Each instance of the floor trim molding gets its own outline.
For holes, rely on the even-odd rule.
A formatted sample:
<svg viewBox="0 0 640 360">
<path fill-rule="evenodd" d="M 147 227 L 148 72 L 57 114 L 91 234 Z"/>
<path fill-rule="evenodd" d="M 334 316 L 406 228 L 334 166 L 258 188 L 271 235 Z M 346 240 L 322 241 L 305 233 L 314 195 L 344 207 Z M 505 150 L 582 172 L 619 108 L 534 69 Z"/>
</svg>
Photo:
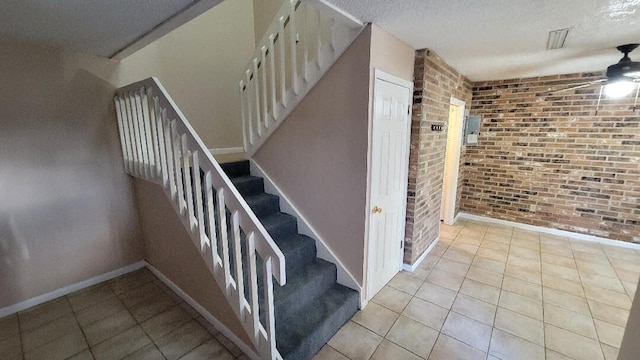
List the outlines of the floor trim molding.
<svg viewBox="0 0 640 360">
<path fill-rule="evenodd" d="M 75 283 L 38 296 L 33 297 L 18 303 L 0 309 L 0 318 L 16 313 L 29 308 L 66 295 L 71 293 L 100 283 L 120 276 L 140 269 L 148 264 L 144 261 L 140 261 L 124 267 Z"/>
<path fill-rule="evenodd" d="M 413 264 L 407 264 L 403 263 L 402 271 L 412 272 L 419 266 L 426 257 L 429 254 L 439 241 L 439 236 L 432 243 Z"/>
<path fill-rule="evenodd" d="M 185 292 L 151 264 L 145 262 L 146 267 L 166 285 L 199 313 L 205 319 L 243 351 L 248 356 L 252 359 L 260 360 L 259 356 L 252 348 L 239 338 L 227 327 Z"/>
<path fill-rule="evenodd" d="M 483 216 L 460 212 L 458 217 L 461 219 L 473 220 L 492 223 L 509 226 L 525 230 L 537 231 L 554 235 L 565 236 L 574 239 L 596 242 L 608 245 L 634 249 L 636 250 L 640 250 L 640 244 L 632 243 L 619 240 L 614 240 L 591 235 L 582 234 L 569 231 L 526 224 L 510 221 Z"/>
</svg>

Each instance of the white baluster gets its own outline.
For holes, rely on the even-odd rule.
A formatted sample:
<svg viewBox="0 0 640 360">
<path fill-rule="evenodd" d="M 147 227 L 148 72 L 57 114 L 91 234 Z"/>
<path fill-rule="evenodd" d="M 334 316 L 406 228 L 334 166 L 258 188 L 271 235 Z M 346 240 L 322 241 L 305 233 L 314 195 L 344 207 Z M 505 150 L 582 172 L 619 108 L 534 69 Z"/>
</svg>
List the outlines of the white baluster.
<svg viewBox="0 0 640 360">
<path fill-rule="evenodd" d="M 142 103 L 140 91 L 134 91 L 134 98 L 136 117 L 138 125 L 138 130 L 137 136 L 141 145 L 141 152 L 142 170 L 145 178 L 150 179 L 149 163 L 148 148 L 145 123 L 144 114 L 142 108 Z"/>
<path fill-rule="evenodd" d="M 125 139 L 127 145 L 126 149 L 128 162 L 127 165 L 127 172 L 134 175 L 134 166 L 133 150 L 134 148 L 133 141 L 131 138 L 133 134 L 130 129 L 130 120 L 125 98 L 123 95 L 118 95 L 123 122 L 123 127 Z"/>
<path fill-rule="evenodd" d="M 194 207 L 194 196 L 192 182 L 192 169 L 195 174 L 195 168 L 193 168 L 190 159 L 190 151 L 188 147 L 186 134 L 182 134 L 180 137 L 181 143 L 181 148 L 183 163 L 184 186 L 185 196 L 187 207 L 187 219 L 189 223 L 190 227 L 190 231 L 193 232 L 196 230 L 196 221 Z"/>
<path fill-rule="evenodd" d="M 158 132 L 159 154 L 160 157 L 159 174 L 162 180 L 162 184 L 165 189 L 168 189 L 168 170 L 166 154 L 165 134 L 164 121 L 163 119 L 166 118 L 166 109 L 161 110 L 159 104 L 159 100 L 156 96 L 154 99 L 154 108 L 157 115 L 156 120 Z"/>
<path fill-rule="evenodd" d="M 146 101 L 145 101 L 148 111 L 149 116 L 149 120 L 151 127 L 151 134 L 153 151 L 151 152 L 155 155 L 152 158 L 153 165 L 152 170 L 153 169 L 152 175 L 154 179 L 160 179 L 161 175 L 160 157 L 159 144 L 157 124 L 155 108 L 154 104 L 153 89 L 151 88 L 147 88 L 146 97 Z"/>
<path fill-rule="evenodd" d="M 267 81 L 267 76 L 266 55 L 267 49 L 264 45 L 261 49 L 261 67 L 262 81 L 261 79 L 262 87 L 262 109 L 263 115 L 262 117 L 265 128 L 269 129 L 270 117 L 269 119 L 268 106 Z"/>
<path fill-rule="evenodd" d="M 257 280 L 258 276 L 257 269 L 257 260 L 255 240 L 255 233 L 253 232 L 247 235 L 247 253 L 246 253 L 248 264 L 249 295 L 252 312 L 253 328 L 254 333 L 252 334 L 255 339 L 259 338 L 260 330 L 260 321 L 259 302 L 258 285 Z"/>
<path fill-rule="evenodd" d="M 166 109 L 164 109 L 162 113 L 163 120 L 164 136 L 165 145 L 167 162 L 168 174 L 167 172 L 171 200 L 175 203 L 179 201 L 177 197 L 176 174 L 176 166 L 174 163 L 175 158 L 174 153 L 171 126 L 171 122 L 168 117 Z"/>
<path fill-rule="evenodd" d="M 241 249 L 241 241 L 238 211 L 234 211 L 231 216 L 231 227 L 233 232 L 232 236 L 234 249 L 234 254 L 235 276 L 237 286 L 238 296 L 239 315 L 241 322 L 245 322 L 245 307 L 244 281 L 242 265 L 243 261 Z"/>
<path fill-rule="evenodd" d="M 265 308 L 265 320 L 267 336 L 267 340 L 269 344 L 269 354 L 272 359 L 277 352 L 276 348 L 275 329 L 275 313 L 273 299 L 273 278 L 272 267 L 273 265 L 271 257 L 267 257 L 264 261 L 263 273 Z"/>
<path fill-rule="evenodd" d="M 241 116 L 243 128 L 243 134 L 244 150 L 248 149 L 249 140 L 247 131 L 248 129 L 248 124 L 246 111 L 245 106 L 246 106 L 246 102 L 245 89 L 244 80 L 240 80 L 239 83 L 240 104 L 241 110 Z"/>
<path fill-rule="evenodd" d="M 146 88 L 143 87 L 140 91 L 141 97 L 140 96 L 141 103 L 142 117 L 145 131 L 144 132 L 148 162 L 147 165 L 148 175 L 151 181 L 156 179 L 154 167 L 155 163 L 155 158 L 153 141 L 151 136 L 152 132 L 152 124 L 149 107 L 149 104 L 147 96 Z"/>
<path fill-rule="evenodd" d="M 276 55 L 276 50 L 274 42 L 275 37 L 272 33 L 269 37 L 269 46 L 268 50 L 270 58 L 270 69 L 269 74 L 271 90 L 271 110 L 273 119 L 278 119 L 277 97 L 276 88 L 276 73 L 275 69 Z"/>
<path fill-rule="evenodd" d="M 232 282 L 230 270 L 231 270 L 227 230 L 227 228 L 225 198 L 225 189 L 218 189 L 217 192 L 218 220 L 218 228 L 220 236 L 219 240 L 222 248 L 222 257 L 225 285 L 225 292 L 228 296 L 231 290 L 230 286 Z"/>
<path fill-rule="evenodd" d="M 286 51 L 285 28 L 284 26 L 285 22 L 285 17 L 281 17 L 278 19 L 279 25 L 279 29 L 278 38 L 280 53 L 279 59 L 280 65 L 280 86 L 281 102 L 282 106 L 287 107 L 286 90 Z"/>
<path fill-rule="evenodd" d="M 322 15 L 320 11 L 315 10 L 317 22 L 317 31 L 316 35 L 317 39 L 316 49 L 317 53 L 316 58 L 316 64 L 318 69 L 322 69 L 322 60 L 321 58 L 323 41 L 322 40 L 322 36 L 323 28 L 322 23 L 323 23 L 322 19 Z"/>
<path fill-rule="evenodd" d="M 251 103 L 250 88 L 251 78 L 251 74 L 250 70 L 245 71 L 246 82 L 246 86 L 245 93 L 247 104 L 247 120 L 248 126 L 249 142 L 252 146 L 254 143 L 253 119 L 252 113 L 253 115 Z"/>
<path fill-rule="evenodd" d="M 213 202 L 214 195 L 213 193 L 214 191 L 212 183 L 212 179 L 211 171 L 206 171 L 204 178 L 204 192 L 206 204 L 208 222 L 209 234 L 210 246 L 212 250 L 212 253 L 214 269 L 221 265 L 220 257 L 219 257 L 217 245 L 216 224 L 215 214 Z"/>
<path fill-rule="evenodd" d="M 143 170 L 143 162 L 141 141 L 140 140 L 139 123 L 137 119 L 137 113 L 136 109 L 135 98 L 133 94 L 129 93 L 127 97 L 128 99 L 128 110 L 130 113 L 130 117 L 133 129 L 133 137 L 135 144 L 136 150 L 134 154 L 135 162 L 135 168 L 136 176 L 140 177 L 144 177 Z"/>
<path fill-rule="evenodd" d="M 336 52 L 336 32 L 338 24 L 335 18 L 331 18 L 330 21 L 330 48 L 332 52 Z"/>
<path fill-rule="evenodd" d="M 123 125 L 124 121 L 121 106 L 121 102 L 118 96 L 114 97 L 114 102 L 118 123 L 119 134 L 121 142 L 121 146 L 123 155 L 123 164 L 126 172 L 129 172 L 128 165 L 129 161 L 128 146 L 125 139 L 124 127 Z"/>
<path fill-rule="evenodd" d="M 304 22 L 301 28 L 303 33 L 302 39 L 303 45 L 303 65 L 302 73 L 305 84 L 308 82 L 308 74 L 309 52 L 310 33 L 311 31 L 310 27 L 311 25 L 309 19 L 309 6 L 302 4 L 300 5 L 302 8 L 301 13 L 304 14 Z"/>
<path fill-rule="evenodd" d="M 260 89 L 258 67 L 258 59 L 254 57 L 253 64 L 253 79 L 255 95 L 255 104 L 256 124 L 256 128 L 258 137 L 262 136 L 261 112 L 260 103 Z"/>
<path fill-rule="evenodd" d="M 290 4 L 289 24 L 290 38 L 290 46 L 291 68 L 291 76 L 292 86 L 294 94 L 298 95 L 298 68 L 297 51 L 297 47 L 298 35 L 296 25 L 296 0 L 289 0 Z"/>
<path fill-rule="evenodd" d="M 185 198 L 184 191 L 184 181 L 181 151 L 180 136 L 177 130 L 177 120 L 171 120 L 171 133 L 172 145 L 174 157 L 175 173 L 175 177 L 177 192 L 177 201 L 176 203 L 179 209 L 180 216 L 184 216 L 186 208 Z"/>
</svg>

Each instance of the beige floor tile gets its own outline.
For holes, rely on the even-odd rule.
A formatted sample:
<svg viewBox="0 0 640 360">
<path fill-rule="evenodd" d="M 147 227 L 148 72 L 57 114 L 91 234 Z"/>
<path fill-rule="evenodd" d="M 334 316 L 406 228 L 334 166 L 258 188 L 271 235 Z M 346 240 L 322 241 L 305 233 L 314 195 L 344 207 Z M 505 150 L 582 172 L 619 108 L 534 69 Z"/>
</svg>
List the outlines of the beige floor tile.
<svg viewBox="0 0 640 360">
<path fill-rule="evenodd" d="M 164 357 L 154 344 L 150 344 L 146 346 L 123 358 L 123 360 L 153 360 L 164 359 Z"/>
<path fill-rule="evenodd" d="M 329 345 L 352 360 L 365 360 L 370 358 L 382 340 L 382 337 L 351 321 L 349 321 L 332 337 L 328 343 Z"/>
<path fill-rule="evenodd" d="M 501 243 L 508 245 L 511 243 L 512 237 L 512 233 L 507 232 L 503 233 L 499 233 L 487 232 L 484 237 L 484 240 L 488 240 Z"/>
<path fill-rule="evenodd" d="M 19 335 L 14 336 L 10 337 L 0 340 L 0 359 L 12 359 L 16 357 L 20 357 L 22 353 L 22 347 L 21 340 Z"/>
<path fill-rule="evenodd" d="M 482 323 L 492 326 L 495 316 L 496 306 L 474 298 L 463 294 L 458 294 L 458 295 L 452 307 L 452 310 Z"/>
<path fill-rule="evenodd" d="M 94 358 L 90 350 L 87 349 L 77 354 L 72 356 L 73 357 L 68 358 L 68 360 L 94 360 Z"/>
<path fill-rule="evenodd" d="M 582 261 L 595 263 L 609 266 L 610 264 L 607 256 L 603 254 L 598 255 L 574 250 L 574 257 L 576 261 Z"/>
<path fill-rule="evenodd" d="M 437 265 L 435 267 L 436 270 L 442 271 L 460 276 L 465 276 L 469 268 L 469 264 L 460 263 L 446 258 L 441 258 Z"/>
<path fill-rule="evenodd" d="M 177 359 L 208 340 L 212 338 L 208 331 L 195 321 L 188 322 L 190 323 L 185 324 L 154 342 L 163 355 L 169 360 L 173 360 Z"/>
<path fill-rule="evenodd" d="M 602 264 L 590 261 L 584 261 L 576 259 L 577 268 L 579 272 L 593 274 L 606 277 L 613 278 L 617 278 L 617 274 L 612 266 L 607 264 Z"/>
<path fill-rule="evenodd" d="M 464 279 L 464 277 L 434 269 L 431 273 L 426 279 L 426 281 L 446 288 L 454 291 L 458 291 Z"/>
<path fill-rule="evenodd" d="M 20 324 L 20 328 L 24 331 L 38 327 L 46 323 L 72 313 L 72 310 L 67 299 L 63 297 L 37 306 L 18 313 Z"/>
<path fill-rule="evenodd" d="M 474 246 L 478 246 L 482 243 L 484 235 L 480 235 L 476 234 L 476 235 L 461 234 L 455 238 L 454 242 L 469 244 Z"/>
<path fill-rule="evenodd" d="M 494 329 L 491 340 L 489 353 L 501 359 L 545 360 L 545 355 L 544 349 L 543 347 L 498 329 Z"/>
<path fill-rule="evenodd" d="M 181 358 L 181 360 L 193 360 L 210 359 L 231 360 L 235 357 L 230 353 L 215 339 L 210 339 L 204 343 L 194 349 Z"/>
<path fill-rule="evenodd" d="M 392 311 L 382 306 L 372 302 L 362 310 L 358 311 L 351 320 L 378 334 L 379 335 L 384 336 L 394 324 L 399 315 L 399 314 Z"/>
<path fill-rule="evenodd" d="M 600 342 L 611 346 L 619 349 L 624 333 L 625 328 L 618 326 L 600 320 L 595 320 L 595 325 Z"/>
<path fill-rule="evenodd" d="M 152 279 L 140 272 L 134 272 L 125 275 L 116 279 L 109 281 L 109 285 L 116 294 L 120 294 L 136 288 L 145 284 L 151 281 Z"/>
<path fill-rule="evenodd" d="M 402 313 L 403 315 L 419 322 L 436 330 L 440 330 L 447 316 L 448 310 L 446 309 L 417 298 L 413 298 Z"/>
<path fill-rule="evenodd" d="M 553 304 L 561 307 L 581 314 L 590 316 L 590 310 L 586 298 L 577 296 L 567 293 L 545 287 L 543 290 L 543 302 Z"/>
<path fill-rule="evenodd" d="M 450 246 L 441 257 L 451 260 L 462 263 L 471 264 L 472 261 L 475 254 L 475 252 L 470 252 Z"/>
<path fill-rule="evenodd" d="M 104 360 L 121 359 L 150 344 L 151 340 L 145 334 L 141 327 L 136 326 L 101 343 L 92 348 L 92 351 L 96 360 Z"/>
<path fill-rule="evenodd" d="M 411 299 L 411 295 L 391 287 L 385 286 L 373 297 L 372 301 L 378 304 L 386 307 L 396 312 L 401 313 L 404 309 Z"/>
<path fill-rule="evenodd" d="M 419 298 L 448 309 L 450 308 L 456 298 L 457 292 L 448 289 L 425 281 L 418 291 L 415 296 Z"/>
<path fill-rule="evenodd" d="M 541 265 L 542 269 L 542 273 L 548 274 L 567 279 L 573 281 L 580 281 L 579 274 L 577 270 L 561 266 L 551 264 L 543 262 Z"/>
<path fill-rule="evenodd" d="M 627 292 L 627 295 L 631 298 L 635 297 L 635 295 L 637 291 L 637 283 L 623 282 L 623 286 L 624 286 Z"/>
<path fill-rule="evenodd" d="M 526 258 L 538 261 L 540 261 L 541 257 L 539 248 L 533 249 L 524 247 L 520 247 L 517 243 L 512 242 L 510 249 L 509 255 L 517 256 L 522 258 Z"/>
<path fill-rule="evenodd" d="M 413 296 L 422 284 L 422 280 L 411 276 L 409 273 L 403 271 L 398 273 L 388 284 L 390 286 L 397 289 L 407 293 Z"/>
<path fill-rule="evenodd" d="M 432 269 L 430 268 L 418 266 L 414 271 L 410 272 L 406 272 L 412 277 L 418 279 L 421 281 L 424 281 Z"/>
<path fill-rule="evenodd" d="M 10 315 L 0 319 L 0 341 L 20 334 L 20 329 L 18 320 L 18 316 L 14 314 L 15 315 Z"/>
<path fill-rule="evenodd" d="M 93 287 L 71 294 L 67 296 L 69 303 L 74 312 L 77 312 L 87 307 L 103 301 L 107 299 L 115 296 L 115 294 L 108 285 L 103 283 Z"/>
<path fill-rule="evenodd" d="M 460 341 L 484 352 L 488 351 L 492 331 L 492 327 L 452 311 L 448 315 L 441 332 Z"/>
<path fill-rule="evenodd" d="M 457 340 L 444 334 L 440 334 L 428 359 L 431 360 L 484 360 L 487 354 L 483 352 Z"/>
<path fill-rule="evenodd" d="M 111 297 L 106 300 L 87 307 L 76 314 L 76 317 L 81 327 L 85 327 L 95 322 L 117 313 L 120 312 L 125 311 L 126 309 L 117 297 Z"/>
<path fill-rule="evenodd" d="M 542 276 L 542 282 L 544 287 L 572 294 L 577 296 L 584 297 L 584 291 L 581 283 L 580 282 L 568 280 L 560 277 L 543 273 Z"/>
<path fill-rule="evenodd" d="M 510 254 L 508 257 L 507 264 L 524 268 L 528 270 L 540 272 L 541 270 L 541 264 L 540 260 L 532 259 L 514 255 Z"/>
<path fill-rule="evenodd" d="M 495 287 L 478 282 L 474 280 L 469 279 L 465 279 L 460 289 L 460 293 L 473 297 L 497 306 L 500 293 L 500 289 Z"/>
<path fill-rule="evenodd" d="M 514 239 L 531 240 L 539 240 L 540 238 L 540 233 L 536 231 L 532 231 L 519 229 L 514 229 L 513 233 L 512 235 Z"/>
<path fill-rule="evenodd" d="M 554 326 L 549 324 L 545 324 L 545 343 L 546 347 L 561 354 L 578 360 L 587 359 L 603 359 L 602 351 L 599 342 Z"/>
<path fill-rule="evenodd" d="M 494 326 L 497 328 L 537 344 L 544 346 L 544 330 L 542 321 L 537 320 L 499 307 L 496 314 L 496 317 Z"/>
<path fill-rule="evenodd" d="M 22 339 L 24 351 L 27 352 L 60 337 L 65 334 L 75 333 L 79 333 L 80 329 L 73 315 L 70 314 L 47 323 L 39 327 L 31 329 L 22 333 Z"/>
<path fill-rule="evenodd" d="M 98 321 L 84 328 L 84 333 L 90 346 L 93 346 L 118 334 L 136 325 L 136 322 L 127 310 L 125 310 Z"/>
<path fill-rule="evenodd" d="M 626 293 L 625 289 L 621 282 L 616 278 L 604 277 L 590 273 L 581 273 L 580 275 L 582 282 L 585 286 L 602 288 L 603 289 L 617 292 L 622 293 Z"/>
<path fill-rule="evenodd" d="M 502 285 L 502 289 L 514 293 L 536 300 L 542 300 L 542 286 L 508 276 L 504 276 Z"/>
<path fill-rule="evenodd" d="M 60 360 L 67 359 L 72 356 L 81 352 L 88 347 L 86 342 L 81 332 L 79 331 L 75 331 L 62 334 L 54 340 L 25 353 L 25 360 Z"/>
<path fill-rule="evenodd" d="M 601 344 L 602 349 L 604 354 L 604 358 L 607 360 L 617 360 L 618 358 L 619 352 L 619 348 L 616 348 L 605 344 Z"/>
<path fill-rule="evenodd" d="M 311 359 L 316 360 L 348 360 L 350 359 L 340 353 L 329 345 L 324 345 L 319 352 L 315 354 L 315 356 Z"/>
<path fill-rule="evenodd" d="M 600 244 L 595 242 L 590 242 L 579 240 L 574 239 L 570 239 L 570 243 L 573 250 L 587 253 L 596 254 L 600 255 L 605 254 Z"/>
<path fill-rule="evenodd" d="M 502 283 L 503 274 L 497 273 L 473 266 L 469 270 L 466 277 L 470 279 L 490 285 L 496 287 L 500 287 Z"/>
<path fill-rule="evenodd" d="M 429 256 L 436 257 L 441 257 L 448 248 L 450 244 L 444 243 L 441 239 L 432 250 L 425 260 L 426 261 L 428 261 L 429 257 Z"/>
<path fill-rule="evenodd" d="M 613 324 L 622 327 L 626 327 L 627 322 L 629 315 L 629 311 L 613 306 L 609 305 L 593 300 L 587 300 L 592 314 L 594 319 L 602 320 Z"/>
<path fill-rule="evenodd" d="M 482 247 L 477 252 L 476 256 L 481 256 L 492 260 L 501 262 L 506 263 L 508 256 L 508 252 L 504 250 L 500 249 L 494 249 L 498 246 L 492 246 L 492 248 Z M 508 248 L 508 245 L 503 245 Z"/>
<path fill-rule="evenodd" d="M 129 310 L 135 319 L 140 323 L 145 321 L 151 318 L 156 315 L 161 313 L 171 308 L 177 304 L 167 296 L 159 296 L 144 301 L 131 307 Z M 194 315 L 198 315 L 195 312 Z"/>
<path fill-rule="evenodd" d="M 574 259 L 563 256 L 552 254 L 545 252 L 542 253 L 541 261 L 546 264 L 550 264 L 564 267 L 577 270 L 576 264 Z"/>
<path fill-rule="evenodd" d="M 400 316 L 387 335 L 386 338 L 416 354 L 424 358 L 428 356 L 438 336 L 438 332 L 415 321 L 404 316 Z"/>
<path fill-rule="evenodd" d="M 619 269 L 629 270 L 631 271 L 640 272 L 640 263 L 634 262 L 630 262 L 626 260 L 610 257 L 609 259 L 614 268 Z"/>
<path fill-rule="evenodd" d="M 517 279 L 522 280 L 539 285 L 542 284 L 541 279 L 541 272 L 529 270 L 524 268 L 512 265 L 507 265 L 505 271 L 505 275 L 507 275 Z"/>
<path fill-rule="evenodd" d="M 133 289 L 125 292 L 118 295 L 119 298 L 125 306 L 125 307 L 130 308 L 148 299 L 164 295 L 163 290 L 153 282 L 149 282 Z"/>
<path fill-rule="evenodd" d="M 629 310 L 631 306 L 631 300 L 627 294 L 620 293 L 600 288 L 594 287 L 588 285 L 584 285 L 585 293 L 587 298 L 607 304 L 622 308 L 622 309 Z"/>
<path fill-rule="evenodd" d="M 640 278 L 640 272 L 633 271 L 621 269 L 616 269 L 614 268 L 620 280 L 622 281 L 634 283 L 638 283 L 638 282 Z"/>
<path fill-rule="evenodd" d="M 509 248 L 510 247 L 509 243 L 499 242 L 494 240 L 490 238 L 485 238 L 481 244 L 479 249 L 477 255 L 480 255 L 480 250 L 485 249 L 489 249 L 498 251 L 505 254 L 508 254 Z M 506 262 L 506 257 L 505 260 Z"/>
<path fill-rule="evenodd" d="M 508 291 L 502 290 L 499 302 L 499 306 L 508 310 L 542 321 L 543 319 L 543 309 L 542 302 L 514 293 Z"/>
<path fill-rule="evenodd" d="M 165 335 L 190 321 L 191 317 L 183 310 L 178 306 L 174 306 L 168 310 L 149 319 L 142 323 L 141 326 L 150 338 L 155 341 Z"/>
<path fill-rule="evenodd" d="M 476 255 L 473 261 L 472 266 L 497 273 L 503 274 L 505 270 L 506 265 L 504 262 L 498 261 L 480 256 L 481 255 Z"/>
<path fill-rule="evenodd" d="M 583 315 L 574 312 L 551 304 L 544 304 L 544 322 L 569 331 L 597 340 L 596 330 L 594 326 L 594 322 L 591 316 Z"/>
<path fill-rule="evenodd" d="M 574 360 L 574 359 L 549 349 L 546 349 L 546 360 Z"/>
<path fill-rule="evenodd" d="M 385 339 L 384 338 L 370 359 L 373 360 L 401 359 L 412 360 L 420 360 L 421 358 L 405 349 Z"/>
<path fill-rule="evenodd" d="M 541 246 L 541 251 L 544 258 L 544 253 L 548 254 L 552 254 L 556 256 L 561 256 L 566 257 L 570 259 L 573 259 L 573 253 L 571 249 L 566 247 L 561 246 L 554 244 L 548 244 L 542 243 Z"/>
<path fill-rule="evenodd" d="M 215 339 L 223 345 L 230 353 L 236 357 L 240 356 L 242 354 L 242 350 L 229 339 L 221 333 L 218 333 L 215 337 Z"/>
</svg>

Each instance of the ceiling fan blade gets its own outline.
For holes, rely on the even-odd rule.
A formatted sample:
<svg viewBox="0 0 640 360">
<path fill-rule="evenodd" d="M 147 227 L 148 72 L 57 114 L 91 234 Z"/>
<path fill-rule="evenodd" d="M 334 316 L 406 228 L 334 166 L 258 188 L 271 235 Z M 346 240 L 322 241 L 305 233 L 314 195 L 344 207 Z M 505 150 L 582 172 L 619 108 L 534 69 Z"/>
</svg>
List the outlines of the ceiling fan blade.
<svg viewBox="0 0 640 360">
<path fill-rule="evenodd" d="M 607 81 L 606 77 L 605 79 L 601 79 L 577 85 L 567 88 L 552 91 L 548 92 L 551 94 L 555 94 L 573 90 L 584 88 L 597 84 L 602 83 Z"/>
</svg>

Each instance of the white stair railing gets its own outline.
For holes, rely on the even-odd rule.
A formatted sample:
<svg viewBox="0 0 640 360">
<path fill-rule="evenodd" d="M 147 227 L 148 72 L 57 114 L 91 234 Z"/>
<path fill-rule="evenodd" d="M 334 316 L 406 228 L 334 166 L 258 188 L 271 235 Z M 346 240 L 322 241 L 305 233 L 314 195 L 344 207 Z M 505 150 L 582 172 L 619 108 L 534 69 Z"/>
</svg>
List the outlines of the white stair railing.
<svg viewBox="0 0 640 360">
<path fill-rule="evenodd" d="M 320 0 L 285 0 L 252 57 L 239 83 L 244 135 L 244 148 L 249 157 L 253 155 L 348 47 L 364 28 L 362 23 Z"/>
<path fill-rule="evenodd" d="M 164 190 L 209 268 L 256 347 L 261 358 L 268 359 L 282 359 L 276 348 L 273 294 L 273 277 L 281 286 L 286 283 L 284 255 L 251 210 L 163 87 L 156 78 L 150 78 L 116 90 L 115 104 L 125 167 L 130 175 L 159 184 Z M 260 296 L 258 288 L 258 257 L 262 259 L 262 271 L 264 308 L 263 325 L 260 314 Z"/>
</svg>

